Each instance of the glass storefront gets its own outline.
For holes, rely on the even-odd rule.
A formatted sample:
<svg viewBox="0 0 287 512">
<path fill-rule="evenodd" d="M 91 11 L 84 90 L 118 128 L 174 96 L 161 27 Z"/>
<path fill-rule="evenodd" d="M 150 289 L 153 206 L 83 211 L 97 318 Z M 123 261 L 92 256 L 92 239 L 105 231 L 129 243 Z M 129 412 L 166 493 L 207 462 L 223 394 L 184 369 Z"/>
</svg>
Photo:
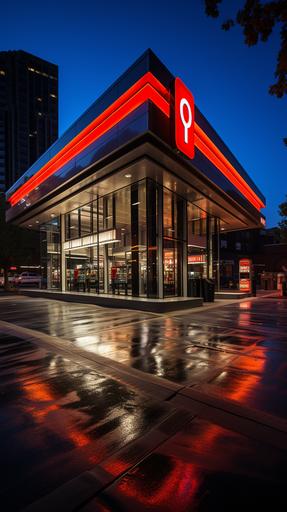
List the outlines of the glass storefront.
<svg viewBox="0 0 287 512">
<path fill-rule="evenodd" d="M 97 199 L 62 216 L 64 240 L 60 242 L 60 219 L 54 219 L 49 225 L 41 226 L 47 241 L 46 259 L 47 263 L 47 288 L 60 287 L 60 266 L 62 249 L 62 266 L 65 262 L 64 272 L 65 282 L 61 284 L 67 291 L 159 298 L 181 296 L 187 293 L 188 287 L 185 281 L 197 277 L 214 277 L 217 268 L 214 264 L 214 233 L 218 226 L 218 220 L 208 215 L 202 210 L 175 193 L 161 186 L 150 179 L 145 179 Z"/>
<path fill-rule="evenodd" d="M 186 242 L 185 217 L 186 201 L 179 196 L 167 189 L 163 189 L 163 288 L 164 296 L 182 296 L 182 280 L 183 274 L 182 270 L 183 258 L 183 246 Z"/>
<path fill-rule="evenodd" d="M 209 277 L 208 254 L 208 231 L 207 227 L 208 219 L 207 213 L 191 203 L 187 203 L 187 238 L 188 270 L 188 279 L 197 278 L 205 278 Z"/>
<path fill-rule="evenodd" d="M 71 291 L 83 291 L 123 295 L 146 296 L 147 292 L 147 240 L 146 217 L 146 181 L 144 180 L 103 197 L 98 198 L 91 203 L 67 214 L 65 220 L 65 226 L 66 240 L 64 245 L 66 264 L 66 288 Z"/>
</svg>

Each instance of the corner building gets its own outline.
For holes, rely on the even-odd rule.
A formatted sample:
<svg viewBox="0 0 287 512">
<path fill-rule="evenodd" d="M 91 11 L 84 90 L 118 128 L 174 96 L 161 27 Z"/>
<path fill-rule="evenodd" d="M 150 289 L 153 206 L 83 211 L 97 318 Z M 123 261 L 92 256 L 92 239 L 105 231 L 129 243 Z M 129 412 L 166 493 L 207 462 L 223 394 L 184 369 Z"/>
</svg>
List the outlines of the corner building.
<svg viewBox="0 0 287 512">
<path fill-rule="evenodd" d="M 265 199 L 251 179 L 196 106 L 193 113 L 175 101 L 175 77 L 149 49 L 95 102 L 7 192 L 7 221 L 41 231 L 41 251 L 46 270 L 47 289 L 153 298 L 185 297 L 189 295 L 191 278 L 199 276 L 213 278 L 219 284 L 219 234 L 221 230 L 228 231 L 262 226 L 263 218 L 259 210 L 265 205 Z M 191 158 L 184 153 L 184 146 L 187 142 L 193 145 L 195 155 Z M 178 144 L 181 129 L 183 143 Z"/>
</svg>

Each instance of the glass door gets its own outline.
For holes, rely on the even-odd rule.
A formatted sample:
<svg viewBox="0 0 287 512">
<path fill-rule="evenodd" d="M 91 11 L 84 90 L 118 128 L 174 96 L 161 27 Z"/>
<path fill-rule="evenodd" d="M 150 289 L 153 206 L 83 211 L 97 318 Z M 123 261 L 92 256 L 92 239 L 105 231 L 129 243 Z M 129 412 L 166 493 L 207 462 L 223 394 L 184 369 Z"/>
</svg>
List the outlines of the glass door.
<svg viewBox="0 0 287 512">
<path fill-rule="evenodd" d="M 108 248 L 108 269 L 109 281 L 108 285 L 109 289 L 109 293 L 120 295 L 131 295 L 132 278 L 131 259 L 131 251 L 125 251 L 118 247 L 114 248 L 112 243 Z"/>
</svg>

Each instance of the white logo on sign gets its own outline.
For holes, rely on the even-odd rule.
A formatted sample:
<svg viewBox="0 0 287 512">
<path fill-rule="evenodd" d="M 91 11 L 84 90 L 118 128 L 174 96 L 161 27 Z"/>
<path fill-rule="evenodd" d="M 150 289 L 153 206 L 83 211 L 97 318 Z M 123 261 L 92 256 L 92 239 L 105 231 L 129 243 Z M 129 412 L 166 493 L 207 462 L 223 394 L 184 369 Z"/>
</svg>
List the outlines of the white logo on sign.
<svg viewBox="0 0 287 512">
<path fill-rule="evenodd" d="M 192 113 L 190 105 L 186 98 L 182 98 L 180 102 L 180 115 L 184 128 L 184 141 L 186 145 L 188 142 L 188 131 L 191 126 L 192 122 Z M 185 119 L 183 110 L 185 105 L 187 108 L 188 115 L 188 119 Z"/>
</svg>

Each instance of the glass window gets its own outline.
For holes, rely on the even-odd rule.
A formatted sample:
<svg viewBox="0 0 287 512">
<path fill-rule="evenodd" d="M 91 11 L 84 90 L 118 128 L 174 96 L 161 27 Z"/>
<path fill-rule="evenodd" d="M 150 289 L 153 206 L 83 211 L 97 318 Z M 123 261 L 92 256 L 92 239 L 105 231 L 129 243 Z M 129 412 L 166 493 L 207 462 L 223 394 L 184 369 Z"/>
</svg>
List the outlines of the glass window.
<svg viewBox="0 0 287 512">
<path fill-rule="evenodd" d="M 207 214 L 202 210 L 196 206 L 191 203 L 188 203 L 187 211 L 188 229 L 188 246 L 194 246 L 202 248 L 206 248 L 206 224 Z"/>
<path fill-rule="evenodd" d="M 164 237 L 163 242 L 163 288 L 164 296 L 179 296 L 182 292 L 182 264 L 183 246 L 182 242 L 186 240 L 185 217 L 186 201 L 176 194 L 167 189 L 163 189 L 163 233 Z"/>
<path fill-rule="evenodd" d="M 80 227 L 81 237 L 91 233 L 92 231 L 92 218 L 91 205 L 86 205 L 80 208 Z"/>
<path fill-rule="evenodd" d="M 131 249 L 131 218 L 132 214 L 131 193 L 131 188 L 128 186 L 118 191 L 112 195 L 106 197 L 106 212 L 112 214 L 112 218 L 106 217 L 106 230 L 115 226 L 117 234 L 117 241 L 109 245 L 108 250 L 109 287 L 109 291 L 115 294 L 132 294 L 132 283 L 133 265 Z M 102 203 L 105 211 L 105 202 Z M 104 226 L 105 224 L 105 216 L 104 218 Z"/>
<path fill-rule="evenodd" d="M 208 273 L 207 268 L 208 261 L 207 254 L 208 249 L 207 246 L 207 231 L 206 227 L 207 217 L 206 212 L 191 203 L 188 203 L 187 212 L 188 252 L 188 279 L 191 279 L 199 277 L 207 277 Z"/>
<path fill-rule="evenodd" d="M 98 226 L 98 205 L 99 201 L 97 200 L 95 200 L 92 204 L 92 227 L 93 233 L 97 233 L 99 229 Z"/>
<path fill-rule="evenodd" d="M 186 202 L 181 197 L 174 193 L 164 188 L 163 191 L 163 220 L 164 236 L 170 238 L 184 240 L 186 240 L 186 234 L 184 231 L 184 224 L 183 220 L 184 216 L 184 211 Z"/>
<path fill-rule="evenodd" d="M 181 263 L 182 261 L 182 243 L 174 240 L 170 240 L 166 238 L 164 239 L 163 254 L 163 276 L 164 296 L 176 296 L 181 295 L 182 267 Z"/>
<path fill-rule="evenodd" d="M 164 232 L 164 236 L 170 237 L 173 238 L 174 231 L 173 212 L 173 203 L 172 192 L 166 189 L 163 189 L 163 218 Z"/>
<path fill-rule="evenodd" d="M 75 239 L 75 238 L 79 238 L 80 234 L 79 223 L 79 211 L 78 209 L 66 214 L 65 219 L 65 236 L 66 240 Z"/>
<path fill-rule="evenodd" d="M 138 199 L 139 203 L 138 208 L 138 250 L 139 280 L 139 295 L 146 295 L 147 291 L 147 238 L 146 215 L 146 181 L 144 180 L 138 184 Z"/>
<path fill-rule="evenodd" d="M 111 229 L 114 227 L 114 198 L 113 194 L 112 194 L 99 198 L 98 202 L 99 230 L 99 231 L 103 231 Z"/>
<path fill-rule="evenodd" d="M 48 223 L 41 225 L 40 229 L 41 251 L 40 250 L 41 258 L 42 280 L 42 287 L 50 289 L 55 288 L 60 289 L 60 218 L 56 218 Z"/>
</svg>

